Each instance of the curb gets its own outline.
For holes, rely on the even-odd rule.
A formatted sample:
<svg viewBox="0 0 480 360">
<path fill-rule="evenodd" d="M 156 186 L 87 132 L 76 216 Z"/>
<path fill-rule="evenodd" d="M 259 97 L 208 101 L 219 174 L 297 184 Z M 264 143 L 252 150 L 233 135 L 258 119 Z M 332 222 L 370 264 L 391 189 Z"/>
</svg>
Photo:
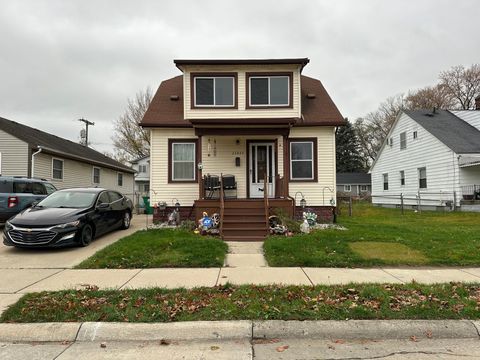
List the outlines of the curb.
<svg viewBox="0 0 480 360">
<path fill-rule="evenodd" d="M 413 337 L 419 339 L 480 339 L 480 321 L 458 320 L 360 320 L 338 321 L 284 321 L 280 320 L 262 321 L 240 320 L 242 321 L 199 321 L 168 323 L 119 323 L 97 322 L 73 323 L 30 323 L 14 324 L 8 323 L 0 324 L 0 342 L 87 342 L 126 341 L 159 341 L 163 339 L 174 340 L 243 340 L 283 338 L 340 339 L 376 339 L 380 340 L 397 339 L 409 339 Z"/>
</svg>

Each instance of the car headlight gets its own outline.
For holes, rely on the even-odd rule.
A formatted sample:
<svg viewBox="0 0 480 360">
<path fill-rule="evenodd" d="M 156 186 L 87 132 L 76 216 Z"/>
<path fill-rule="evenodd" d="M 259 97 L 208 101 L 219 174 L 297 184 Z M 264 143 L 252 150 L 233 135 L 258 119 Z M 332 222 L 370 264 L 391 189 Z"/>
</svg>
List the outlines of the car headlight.
<svg viewBox="0 0 480 360">
<path fill-rule="evenodd" d="M 8 221 L 7 220 L 4 226 L 4 230 L 7 232 L 13 229 L 13 228 L 12 224 Z"/>
<path fill-rule="evenodd" d="M 62 229 L 74 227 L 77 228 L 80 223 L 80 221 L 78 220 L 76 221 L 70 222 L 62 224 L 56 225 L 55 228 L 59 228 Z"/>
</svg>

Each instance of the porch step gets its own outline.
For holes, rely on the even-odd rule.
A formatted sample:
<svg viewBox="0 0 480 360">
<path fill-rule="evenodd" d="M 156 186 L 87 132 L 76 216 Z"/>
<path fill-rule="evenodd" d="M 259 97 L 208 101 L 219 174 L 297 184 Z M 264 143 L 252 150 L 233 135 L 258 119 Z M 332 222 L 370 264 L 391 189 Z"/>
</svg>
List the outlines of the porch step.
<svg viewBox="0 0 480 360">
<path fill-rule="evenodd" d="M 264 203 L 262 199 L 262 201 L 256 200 L 226 200 L 224 204 L 224 208 L 227 209 L 264 209 Z"/>
<path fill-rule="evenodd" d="M 235 242 L 239 241 L 244 242 L 262 242 L 265 240 L 265 236 L 247 236 L 243 235 L 239 236 L 235 235 L 226 236 L 224 235 L 223 237 L 224 241 L 230 241 Z"/>
<path fill-rule="evenodd" d="M 266 228 L 265 227 L 261 228 L 253 228 L 245 226 L 243 227 L 237 227 L 223 228 L 223 236 L 244 236 L 242 235 L 249 236 L 261 236 L 265 237 L 267 232 Z"/>
</svg>

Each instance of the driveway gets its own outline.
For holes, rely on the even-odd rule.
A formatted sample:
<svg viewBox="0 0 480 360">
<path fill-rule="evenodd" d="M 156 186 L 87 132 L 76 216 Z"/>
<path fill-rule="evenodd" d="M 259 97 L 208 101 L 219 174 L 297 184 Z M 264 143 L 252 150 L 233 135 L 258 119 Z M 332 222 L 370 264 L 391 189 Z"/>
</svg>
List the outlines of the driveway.
<svg viewBox="0 0 480 360">
<path fill-rule="evenodd" d="M 22 249 L 6 246 L 0 243 L 0 269 L 23 269 L 21 268 L 30 269 L 34 268 L 41 269 L 59 269 L 70 268 L 78 264 L 98 251 L 124 237 L 146 227 L 147 219 L 145 215 L 138 215 L 133 217 L 131 227 L 127 230 L 117 230 L 94 240 L 89 246 L 83 248 L 79 247 L 66 248 L 62 249 Z M 147 223 L 151 224 L 151 217 L 150 216 Z M 2 233 L 4 228 L 0 228 Z"/>
</svg>

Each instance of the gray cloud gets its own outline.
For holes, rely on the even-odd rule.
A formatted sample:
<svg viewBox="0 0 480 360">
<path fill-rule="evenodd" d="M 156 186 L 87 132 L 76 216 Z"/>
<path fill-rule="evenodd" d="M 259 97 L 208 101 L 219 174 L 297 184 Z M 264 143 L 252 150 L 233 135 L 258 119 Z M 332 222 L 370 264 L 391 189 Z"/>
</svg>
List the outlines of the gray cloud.
<svg viewBox="0 0 480 360">
<path fill-rule="evenodd" d="M 242 58 L 309 57 L 312 61 L 304 70 L 304 74 L 321 79 L 343 114 L 353 119 L 372 111 L 386 97 L 434 83 L 440 71 L 458 64 L 469 65 L 480 60 L 480 50 L 474 38 L 478 30 L 477 15 L 480 5 L 477 0 L 424 0 L 388 1 L 384 0 L 290 1 L 137 1 L 0 1 L 0 115 L 73 140 L 77 139 L 81 126 L 75 119 L 85 117 L 96 123 L 90 134 L 96 149 L 107 150 L 111 147 L 112 120 L 122 114 L 127 99 L 148 86 L 156 89 L 162 80 L 180 74 L 171 61 L 175 58 Z"/>
</svg>

